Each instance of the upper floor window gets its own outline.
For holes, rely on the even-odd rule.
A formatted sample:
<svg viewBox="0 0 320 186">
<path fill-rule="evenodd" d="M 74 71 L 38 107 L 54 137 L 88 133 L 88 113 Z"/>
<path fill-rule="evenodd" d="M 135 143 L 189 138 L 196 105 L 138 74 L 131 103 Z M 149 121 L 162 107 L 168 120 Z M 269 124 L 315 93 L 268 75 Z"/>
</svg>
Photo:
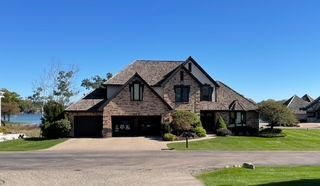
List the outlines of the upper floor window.
<svg viewBox="0 0 320 186">
<path fill-rule="evenodd" d="M 134 83 L 130 85 L 130 96 L 132 101 L 142 101 L 143 99 L 143 91 L 144 89 L 143 84 L 142 84 L 139 82 L 134 82 Z"/>
<path fill-rule="evenodd" d="M 209 85 L 205 85 L 201 87 L 200 95 L 201 93 L 200 100 L 203 101 L 212 101 L 213 87 L 212 87 Z"/>
<path fill-rule="evenodd" d="M 189 102 L 189 98 L 190 86 L 180 85 L 176 86 L 175 87 L 175 102 Z"/>
</svg>

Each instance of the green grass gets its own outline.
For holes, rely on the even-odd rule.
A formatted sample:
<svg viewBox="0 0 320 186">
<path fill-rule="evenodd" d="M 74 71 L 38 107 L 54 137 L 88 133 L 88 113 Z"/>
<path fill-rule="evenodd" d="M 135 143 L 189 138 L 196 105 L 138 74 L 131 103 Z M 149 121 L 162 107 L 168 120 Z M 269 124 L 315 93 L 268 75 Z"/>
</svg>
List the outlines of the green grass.
<svg viewBox="0 0 320 186">
<path fill-rule="evenodd" d="M 2 142 L 0 142 L 0 151 L 26 151 L 37 150 L 46 149 L 53 146 L 65 141 L 65 139 L 50 139 L 50 140 L 38 138 L 31 138 L 29 139 L 25 139 L 13 140 Z"/>
<path fill-rule="evenodd" d="M 230 185 L 230 186 L 234 185 L 284 185 L 282 186 L 288 185 L 292 186 L 299 185 L 320 185 L 320 167 L 315 167 L 305 166 L 303 167 L 258 167 L 254 170 L 247 169 L 241 168 L 234 168 L 218 170 L 213 172 L 203 174 L 197 177 L 205 184 L 209 186 Z"/>
<path fill-rule="evenodd" d="M 189 150 L 201 150 L 224 151 L 320 151 L 320 130 L 291 129 L 287 129 L 283 131 L 286 133 L 286 137 L 268 138 L 257 137 L 235 136 L 223 137 L 219 137 L 212 139 L 199 141 L 189 142 Z M 177 150 L 185 150 L 185 143 L 172 143 L 167 145 L 169 148 L 173 148 Z"/>
</svg>

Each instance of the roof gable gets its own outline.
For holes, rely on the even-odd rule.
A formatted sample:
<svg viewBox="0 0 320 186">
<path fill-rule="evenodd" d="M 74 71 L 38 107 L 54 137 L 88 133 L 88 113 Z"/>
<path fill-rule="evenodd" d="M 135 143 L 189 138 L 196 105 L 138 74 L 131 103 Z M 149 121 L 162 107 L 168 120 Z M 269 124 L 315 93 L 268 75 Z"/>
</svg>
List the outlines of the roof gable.
<svg viewBox="0 0 320 186">
<path fill-rule="evenodd" d="M 302 109 L 306 110 L 309 109 L 315 105 L 320 103 L 320 96 Z"/>
<path fill-rule="evenodd" d="M 146 87 L 147 88 L 159 99 L 171 110 L 173 109 L 160 95 L 156 92 L 155 91 L 141 76 L 137 73 L 135 73 L 114 95 L 108 100 L 107 100 L 100 106 L 99 111 L 102 111 L 105 106 L 113 99 L 119 95 L 123 90 L 125 88 L 131 83 L 137 80 L 140 80 Z"/>
<path fill-rule="evenodd" d="M 285 105 L 295 113 L 299 113 L 303 111 L 300 110 L 308 105 L 308 102 L 305 101 L 299 97 L 295 95 L 293 96 L 284 103 L 284 105 Z"/>
<path fill-rule="evenodd" d="M 314 101 L 314 99 L 310 96 L 307 94 L 305 94 L 302 98 L 303 100 L 310 103 Z"/>
</svg>

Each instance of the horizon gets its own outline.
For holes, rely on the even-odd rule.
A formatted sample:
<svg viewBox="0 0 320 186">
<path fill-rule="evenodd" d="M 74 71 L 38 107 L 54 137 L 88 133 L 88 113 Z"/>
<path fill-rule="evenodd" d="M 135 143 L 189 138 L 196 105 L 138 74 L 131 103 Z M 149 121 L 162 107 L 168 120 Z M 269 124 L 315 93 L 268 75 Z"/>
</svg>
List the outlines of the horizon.
<svg viewBox="0 0 320 186">
<path fill-rule="evenodd" d="M 109 72 L 115 75 L 136 60 L 185 60 L 191 55 L 214 80 L 223 82 L 244 96 L 258 102 L 268 99 L 281 100 L 288 99 L 294 95 L 301 97 L 306 94 L 315 99 L 320 96 L 320 87 L 316 85 L 316 76 L 320 67 L 320 37 L 319 10 L 320 2 L 316 1 L 247 1 L 204 1 L 200 3 L 191 1 L 165 1 L 159 2 L 137 1 L 133 2 L 117 1 L 108 2 L 100 1 L 38 1 L 34 0 L 26 2 L 15 0 L 0 2 L 0 87 L 16 92 L 24 98 L 32 95 L 33 82 L 39 79 L 45 68 L 49 68 L 53 64 L 59 64 L 64 67 L 74 65 L 80 69 L 75 84 L 80 88 L 81 80 L 96 75 L 103 76 Z M 87 91 L 82 87 L 80 93 L 73 101 L 77 100 Z"/>
</svg>

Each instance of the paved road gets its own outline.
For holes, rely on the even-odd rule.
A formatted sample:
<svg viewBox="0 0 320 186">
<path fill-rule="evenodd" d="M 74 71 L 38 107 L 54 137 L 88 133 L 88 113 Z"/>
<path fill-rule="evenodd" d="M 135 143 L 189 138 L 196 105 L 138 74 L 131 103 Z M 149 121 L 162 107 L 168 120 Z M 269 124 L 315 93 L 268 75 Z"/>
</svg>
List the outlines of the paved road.
<svg viewBox="0 0 320 186">
<path fill-rule="evenodd" d="M 215 169 L 230 165 L 240 164 L 244 162 L 252 162 L 258 165 L 265 165 L 269 166 L 280 165 L 320 165 L 320 152 L 202 152 L 146 151 L 134 152 L 130 151 L 124 152 L 119 151 L 111 152 L 71 152 L 61 151 L 47 152 L 46 151 L 33 153 L 0 153 L 0 180 L 4 181 L 6 185 L 130 185 L 202 185 L 194 176 L 202 171 Z"/>
</svg>

